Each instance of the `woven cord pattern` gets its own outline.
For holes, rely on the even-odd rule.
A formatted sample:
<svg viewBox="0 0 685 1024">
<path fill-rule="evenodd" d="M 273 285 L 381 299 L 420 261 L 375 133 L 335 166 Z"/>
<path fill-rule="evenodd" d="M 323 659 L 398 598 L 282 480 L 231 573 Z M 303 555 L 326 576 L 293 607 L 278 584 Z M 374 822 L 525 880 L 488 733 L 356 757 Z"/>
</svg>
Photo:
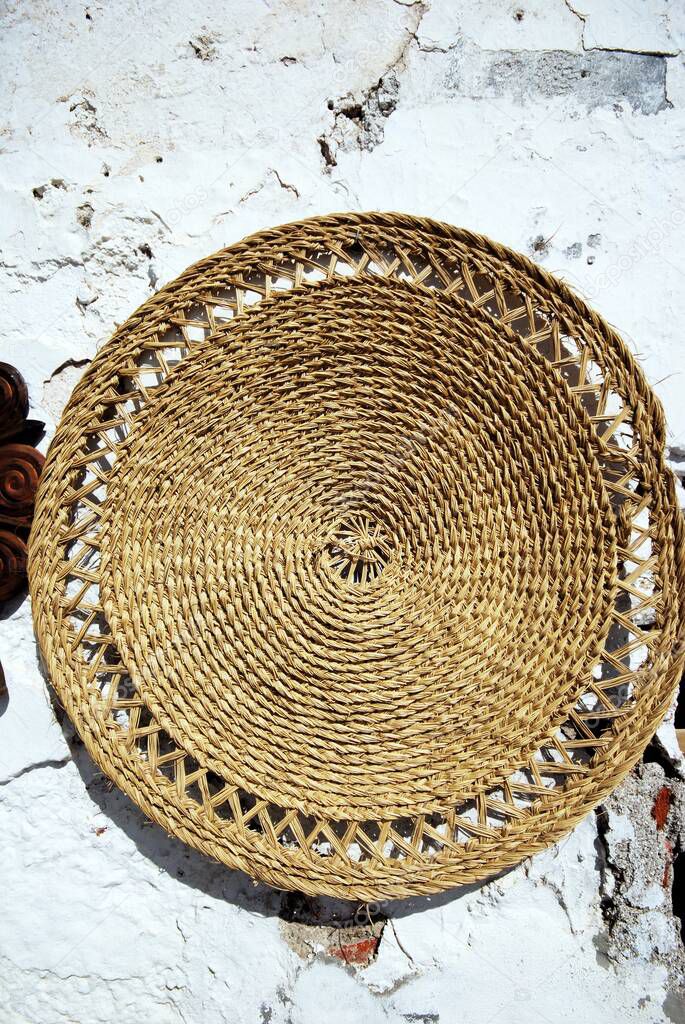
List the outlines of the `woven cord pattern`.
<svg viewBox="0 0 685 1024">
<path fill-rule="evenodd" d="M 319 218 L 261 233 L 192 267 L 138 310 L 101 351 L 73 395 L 47 458 L 30 546 L 30 578 L 37 635 L 57 693 L 97 762 L 155 821 L 209 855 L 283 888 L 362 899 L 398 897 L 483 879 L 557 839 L 617 784 L 635 762 L 669 704 L 682 667 L 683 529 L 663 460 L 664 414 L 619 336 L 563 285 L 522 257 L 475 234 L 399 214 L 364 214 Z"/>
</svg>

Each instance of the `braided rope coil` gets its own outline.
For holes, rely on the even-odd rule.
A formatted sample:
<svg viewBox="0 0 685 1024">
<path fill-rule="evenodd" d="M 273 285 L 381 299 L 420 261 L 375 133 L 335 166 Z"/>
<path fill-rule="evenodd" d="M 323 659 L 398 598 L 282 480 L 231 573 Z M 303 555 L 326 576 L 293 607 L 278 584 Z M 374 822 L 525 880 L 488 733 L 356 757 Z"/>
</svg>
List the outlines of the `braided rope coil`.
<svg viewBox="0 0 685 1024">
<path fill-rule="evenodd" d="M 663 460 L 664 414 L 619 336 L 562 284 L 521 256 L 469 232 L 399 214 L 362 214 L 318 218 L 260 233 L 192 267 L 137 310 L 93 360 L 64 413 L 41 480 L 28 564 L 36 631 L 56 691 L 96 762 L 150 817 L 204 853 L 282 888 L 365 900 L 437 891 L 490 876 L 559 838 L 630 771 L 668 706 L 683 667 L 682 625 L 685 594 L 681 519 Z"/>
</svg>

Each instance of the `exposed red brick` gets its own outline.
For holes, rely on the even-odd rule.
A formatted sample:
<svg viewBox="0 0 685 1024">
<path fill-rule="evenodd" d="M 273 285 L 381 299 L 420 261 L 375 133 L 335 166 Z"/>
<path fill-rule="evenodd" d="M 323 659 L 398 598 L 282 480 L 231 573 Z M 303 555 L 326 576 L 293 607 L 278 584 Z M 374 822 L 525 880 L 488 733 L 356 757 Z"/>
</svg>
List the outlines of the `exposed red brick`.
<svg viewBox="0 0 685 1024">
<path fill-rule="evenodd" d="M 334 945 L 328 948 L 329 955 L 340 959 L 347 963 L 368 965 L 376 951 L 379 941 L 377 937 L 366 938 L 352 943 L 341 945 Z"/>
<path fill-rule="evenodd" d="M 657 830 L 661 830 L 665 825 L 670 808 L 672 794 L 669 786 L 662 786 L 655 799 L 651 812 L 656 824 Z"/>
</svg>

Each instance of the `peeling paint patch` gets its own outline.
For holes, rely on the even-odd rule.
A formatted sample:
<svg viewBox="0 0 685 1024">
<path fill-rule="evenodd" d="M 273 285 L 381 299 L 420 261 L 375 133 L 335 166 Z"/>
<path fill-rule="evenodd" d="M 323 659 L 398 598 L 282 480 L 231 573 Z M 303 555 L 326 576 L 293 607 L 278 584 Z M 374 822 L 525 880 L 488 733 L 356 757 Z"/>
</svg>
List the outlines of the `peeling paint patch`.
<svg viewBox="0 0 685 1024">
<path fill-rule="evenodd" d="M 653 804 L 651 813 L 656 823 L 657 830 L 661 831 L 665 826 L 671 803 L 671 789 L 667 786 L 662 786 L 658 792 Z"/>
<path fill-rule="evenodd" d="M 337 163 L 335 154 L 338 148 L 348 151 L 356 149 L 370 151 L 382 143 L 385 131 L 385 121 L 397 108 L 400 87 L 399 78 L 394 70 L 390 69 L 385 75 L 380 77 L 376 83 L 358 98 L 349 94 L 336 101 L 329 100 L 328 109 L 334 113 L 333 127 L 330 134 L 321 136 L 318 140 L 325 166 L 330 167 Z"/>
<path fill-rule="evenodd" d="M 663 56 L 619 51 L 590 51 L 575 53 L 560 50 L 544 51 L 490 51 L 461 47 L 455 50 L 446 78 L 447 90 L 456 95 L 478 98 L 495 98 L 510 97 L 521 105 L 532 98 L 568 97 L 580 106 L 590 110 L 600 107 L 616 107 L 626 103 L 635 111 L 645 114 L 656 114 L 670 106 L 666 93 L 666 72 L 667 58 Z"/>
<path fill-rule="evenodd" d="M 91 227 L 92 219 L 94 212 L 94 207 L 89 203 L 87 202 L 80 205 L 77 209 L 76 214 L 76 218 L 79 224 L 86 230 Z"/>
<path fill-rule="evenodd" d="M 349 964 L 368 966 L 377 951 L 380 939 L 379 937 L 372 937 L 358 940 L 351 942 L 340 943 L 339 945 L 332 944 L 327 951 L 328 955 L 340 959 Z"/>
<path fill-rule="evenodd" d="M 680 780 L 670 778 L 667 785 L 663 766 L 649 760 L 638 767 L 596 812 L 598 831 L 597 845 L 601 906 L 606 929 L 596 940 L 600 952 L 614 965 L 634 963 L 636 959 L 648 961 L 665 969 L 675 989 L 685 975 L 685 947 L 681 939 L 681 900 L 679 863 L 684 839 L 681 826 L 685 786 Z"/>
<path fill-rule="evenodd" d="M 299 893 L 284 893 L 279 913 L 281 936 L 287 945 L 301 958 L 308 961 L 320 958 L 337 960 L 347 965 L 362 968 L 369 966 L 377 955 L 387 919 L 374 904 L 374 913 L 368 905 L 359 905 L 355 910 L 355 905 L 342 901 L 311 898 Z"/>
<path fill-rule="evenodd" d="M 189 39 L 189 44 L 195 56 L 201 61 L 208 62 L 216 60 L 218 53 L 214 38 L 207 33 L 203 33 L 194 38 Z"/>
</svg>

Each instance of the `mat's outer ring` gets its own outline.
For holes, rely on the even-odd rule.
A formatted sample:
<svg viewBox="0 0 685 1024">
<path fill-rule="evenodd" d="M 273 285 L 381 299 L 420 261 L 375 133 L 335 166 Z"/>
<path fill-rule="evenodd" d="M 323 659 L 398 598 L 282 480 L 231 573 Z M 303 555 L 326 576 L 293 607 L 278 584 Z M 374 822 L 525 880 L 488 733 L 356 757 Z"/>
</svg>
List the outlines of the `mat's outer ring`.
<svg viewBox="0 0 685 1024">
<path fill-rule="evenodd" d="M 560 282 L 522 256 L 477 235 L 434 222 L 396 214 L 348 215 L 321 218 L 260 233 L 191 267 L 182 276 L 139 308 L 120 328 L 90 366 L 65 410 L 62 430 L 51 447 L 40 491 L 30 553 L 30 578 L 36 630 L 51 677 L 64 679 L 57 692 L 95 761 L 152 819 L 210 856 L 254 874 L 277 887 L 358 899 L 399 898 L 410 894 L 434 892 L 484 878 L 549 845 L 572 827 L 630 771 L 668 708 L 685 659 L 681 636 L 685 603 L 683 529 L 675 498 L 674 484 L 663 463 L 664 418 L 661 407 L 618 335 Z M 318 861 L 299 853 L 289 854 L 287 866 L 273 865 L 271 846 L 257 835 L 231 845 L 197 813 L 192 800 L 180 798 L 177 805 L 169 804 L 167 787 L 147 774 L 145 793 L 139 787 L 141 768 L 138 758 L 113 741 L 111 731 L 87 713 L 90 696 L 84 693 L 62 646 L 53 642 L 61 610 L 54 586 L 61 572 L 57 538 L 68 522 L 64 482 L 58 470 L 78 453 L 86 404 L 89 418 L 100 407 L 109 385 L 96 378 L 115 347 L 122 356 L 137 349 L 141 335 L 132 343 L 126 336 L 144 325 L 146 335 L 191 301 L 198 283 L 220 264 L 224 273 L 239 275 L 259 260 L 259 246 L 278 244 L 290 233 L 302 250 L 336 233 L 341 244 L 351 245 L 364 226 L 406 234 L 410 246 L 412 234 L 425 232 L 443 242 L 505 263 L 540 291 L 551 293 L 597 334 L 587 339 L 598 362 L 612 372 L 634 410 L 637 429 L 651 438 L 647 483 L 655 482 L 666 495 L 660 510 L 661 546 L 669 549 L 665 594 L 677 620 L 671 632 L 676 648 L 660 652 L 651 671 L 656 681 L 639 704 L 639 715 L 626 716 L 613 731 L 613 742 L 602 752 L 602 771 L 574 784 L 572 803 L 566 790 L 551 795 L 549 802 L 523 821 L 506 826 L 494 840 L 482 840 L 461 854 L 458 863 L 396 864 L 391 873 L 366 864 L 356 865 L 356 880 L 334 873 L 324 860 Z"/>
</svg>

